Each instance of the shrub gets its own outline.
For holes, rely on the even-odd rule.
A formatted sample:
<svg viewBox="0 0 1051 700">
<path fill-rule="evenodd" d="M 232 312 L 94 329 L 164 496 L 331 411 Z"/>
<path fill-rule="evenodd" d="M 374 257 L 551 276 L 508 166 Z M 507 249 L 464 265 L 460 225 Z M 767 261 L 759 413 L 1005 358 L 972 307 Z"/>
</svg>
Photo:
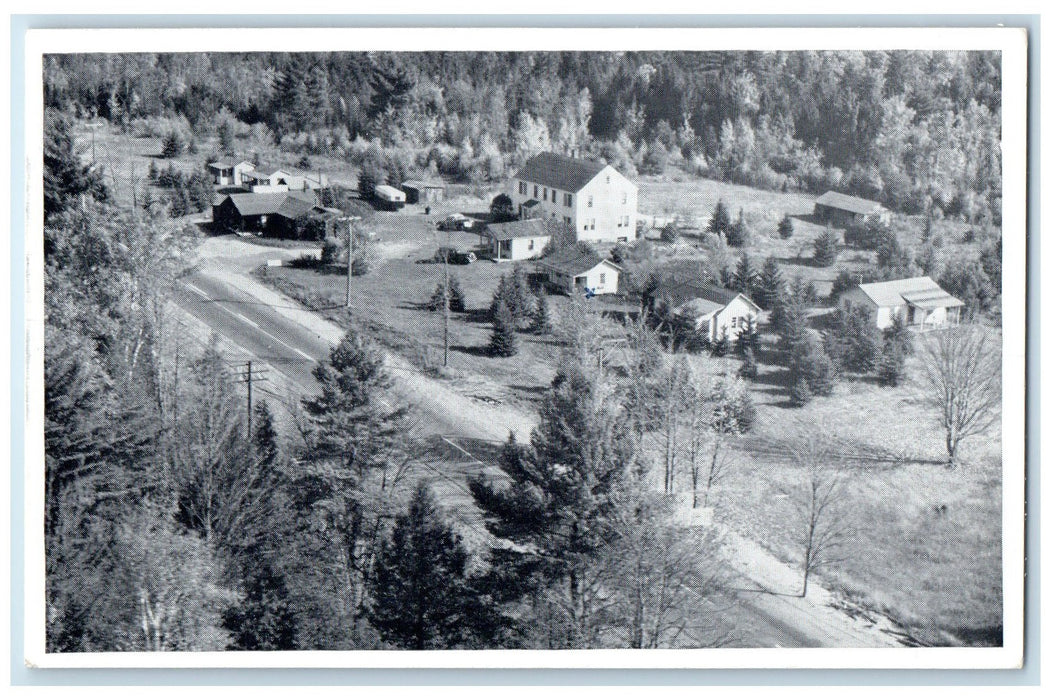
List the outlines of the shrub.
<svg viewBox="0 0 1051 700">
<path fill-rule="evenodd" d="M 516 218 L 512 199 L 506 193 L 501 193 L 492 199 L 490 206 L 490 218 L 495 223 L 511 221 Z"/>
<path fill-rule="evenodd" d="M 345 246 L 338 239 L 332 238 L 326 238 L 323 243 L 321 254 L 321 264 L 324 266 L 337 264 Z"/>
<path fill-rule="evenodd" d="M 835 263 L 839 253 L 840 246 L 837 234 L 830 228 L 825 228 L 827 229 L 814 240 L 813 262 L 820 267 L 828 267 Z"/>
<path fill-rule="evenodd" d="M 758 379 L 759 372 L 755 354 L 751 347 L 745 349 L 744 354 L 743 363 L 737 375 L 744 379 L 753 380 Z"/>
<path fill-rule="evenodd" d="M 677 224 L 674 222 L 669 222 L 661 229 L 660 236 L 660 241 L 671 244 L 676 242 L 679 237 L 679 232 Z"/>
<path fill-rule="evenodd" d="M 845 270 L 841 270 L 833 280 L 829 298 L 833 304 L 837 303 L 842 294 L 852 289 L 858 285 L 858 279 L 855 273 Z"/>
<path fill-rule="evenodd" d="M 712 428 L 720 432 L 730 434 L 741 434 L 750 432 L 755 424 L 757 413 L 754 402 L 747 388 L 741 381 L 723 378 L 717 383 L 710 397 L 712 405 Z"/>
<path fill-rule="evenodd" d="M 722 357 L 726 355 L 730 347 L 730 342 L 725 331 L 717 336 L 715 340 L 711 342 L 710 349 L 710 354 L 714 357 Z"/>
<path fill-rule="evenodd" d="M 786 240 L 792 238 L 794 231 L 794 222 L 786 213 L 783 218 L 779 221 L 777 229 L 778 233 L 781 238 Z"/>
<path fill-rule="evenodd" d="M 798 377 L 792 384 L 790 390 L 790 400 L 791 404 L 797 407 L 802 407 L 809 403 L 812 399 L 812 393 L 807 382 L 803 377 Z"/>
</svg>

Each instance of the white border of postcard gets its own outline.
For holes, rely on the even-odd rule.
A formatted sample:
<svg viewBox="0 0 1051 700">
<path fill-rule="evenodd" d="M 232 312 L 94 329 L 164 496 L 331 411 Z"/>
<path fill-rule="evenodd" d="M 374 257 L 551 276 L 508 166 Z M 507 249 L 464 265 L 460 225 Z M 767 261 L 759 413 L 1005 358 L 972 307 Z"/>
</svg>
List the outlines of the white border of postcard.
<svg viewBox="0 0 1051 700">
<path fill-rule="evenodd" d="M 930 668 L 949 669 L 1020 668 L 1023 656 L 1025 422 L 1027 37 L 1024 29 L 1010 28 L 720 28 L 716 29 L 478 28 L 196 29 L 96 29 L 30 30 L 26 36 L 26 85 L 27 221 L 34 222 L 26 237 L 27 400 L 25 434 L 33 437 L 25 441 L 25 656 L 29 666 L 52 668 L 246 668 L 684 668 Z M 54 654 L 45 652 L 43 508 L 43 437 L 42 120 L 42 54 L 104 52 L 458 50 L 476 51 L 565 50 L 621 51 L 626 50 L 992 50 L 1002 52 L 1003 280 L 1003 559 L 1004 647 L 996 648 L 607 650 L 372 651 L 203 652 Z"/>
</svg>

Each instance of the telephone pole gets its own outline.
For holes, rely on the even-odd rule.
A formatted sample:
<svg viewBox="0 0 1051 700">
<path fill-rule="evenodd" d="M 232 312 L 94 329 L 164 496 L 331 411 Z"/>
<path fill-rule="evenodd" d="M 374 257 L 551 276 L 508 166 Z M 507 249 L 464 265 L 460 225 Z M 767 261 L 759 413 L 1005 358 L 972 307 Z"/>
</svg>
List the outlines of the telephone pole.
<svg viewBox="0 0 1051 700">
<path fill-rule="evenodd" d="M 339 218 L 338 221 L 346 224 L 346 243 L 347 253 L 346 276 L 346 290 L 345 307 L 351 309 L 352 287 L 352 272 L 354 251 L 353 248 L 353 229 L 352 222 L 360 219 L 360 217 L 353 217 L 345 216 Z"/>
<path fill-rule="evenodd" d="M 247 384 L 247 438 L 250 443 L 253 437 L 252 428 L 253 411 L 252 400 L 252 387 L 253 381 L 265 381 L 267 378 L 266 374 L 267 370 L 253 369 L 253 361 L 247 360 L 243 369 L 240 370 L 240 378 L 236 381 Z"/>
</svg>

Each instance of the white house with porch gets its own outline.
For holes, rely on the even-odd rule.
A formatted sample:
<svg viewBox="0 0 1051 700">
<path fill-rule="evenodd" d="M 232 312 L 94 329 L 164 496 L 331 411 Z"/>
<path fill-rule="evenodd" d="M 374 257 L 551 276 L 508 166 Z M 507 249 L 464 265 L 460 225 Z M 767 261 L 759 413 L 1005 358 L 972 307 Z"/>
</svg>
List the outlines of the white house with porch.
<svg viewBox="0 0 1051 700">
<path fill-rule="evenodd" d="M 496 262 L 522 260 L 539 258 L 552 237 L 542 219 L 524 220 L 490 224 L 481 235 L 487 238 L 490 257 Z"/>
<path fill-rule="evenodd" d="M 958 323 L 964 303 L 944 290 L 929 277 L 924 276 L 891 281 L 862 284 L 841 294 L 839 302 L 841 307 L 858 306 L 869 310 L 873 322 L 879 330 L 889 327 L 895 317 L 901 317 L 908 326 L 923 329 L 938 327 Z"/>
<path fill-rule="evenodd" d="M 587 252 L 572 248 L 566 248 L 538 261 L 537 270 L 543 277 L 547 286 L 569 295 L 590 293 L 596 295 L 617 293 L 621 268 L 609 260 L 593 252 Z"/>
<path fill-rule="evenodd" d="M 713 342 L 723 337 L 733 342 L 744 329 L 757 327 L 762 309 L 745 294 L 710 284 L 692 281 L 666 281 L 659 286 L 654 294 L 655 302 L 666 304 L 671 313 L 679 322 Z"/>
<path fill-rule="evenodd" d="M 638 199 L 638 187 L 613 168 L 599 161 L 545 152 L 532 157 L 516 174 L 510 184 L 510 195 L 517 214 L 522 218 L 540 218 L 556 220 L 568 226 L 574 233 L 576 241 L 627 242 L 636 240 L 636 226 Z"/>
</svg>

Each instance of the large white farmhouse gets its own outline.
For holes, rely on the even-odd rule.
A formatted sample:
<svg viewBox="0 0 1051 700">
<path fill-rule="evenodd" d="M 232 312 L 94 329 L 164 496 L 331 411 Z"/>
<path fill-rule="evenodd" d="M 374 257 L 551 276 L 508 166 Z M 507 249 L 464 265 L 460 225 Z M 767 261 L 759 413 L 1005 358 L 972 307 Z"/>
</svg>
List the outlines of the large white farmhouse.
<svg viewBox="0 0 1051 700">
<path fill-rule="evenodd" d="M 638 187 L 611 167 L 599 161 L 571 157 L 547 152 L 532 157 L 511 181 L 510 194 L 517 213 L 523 218 L 541 217 L 560 220 L 571 228 L 577 241 L 626 242 L 635 241 L 638 197 Z"/>
</svg>

